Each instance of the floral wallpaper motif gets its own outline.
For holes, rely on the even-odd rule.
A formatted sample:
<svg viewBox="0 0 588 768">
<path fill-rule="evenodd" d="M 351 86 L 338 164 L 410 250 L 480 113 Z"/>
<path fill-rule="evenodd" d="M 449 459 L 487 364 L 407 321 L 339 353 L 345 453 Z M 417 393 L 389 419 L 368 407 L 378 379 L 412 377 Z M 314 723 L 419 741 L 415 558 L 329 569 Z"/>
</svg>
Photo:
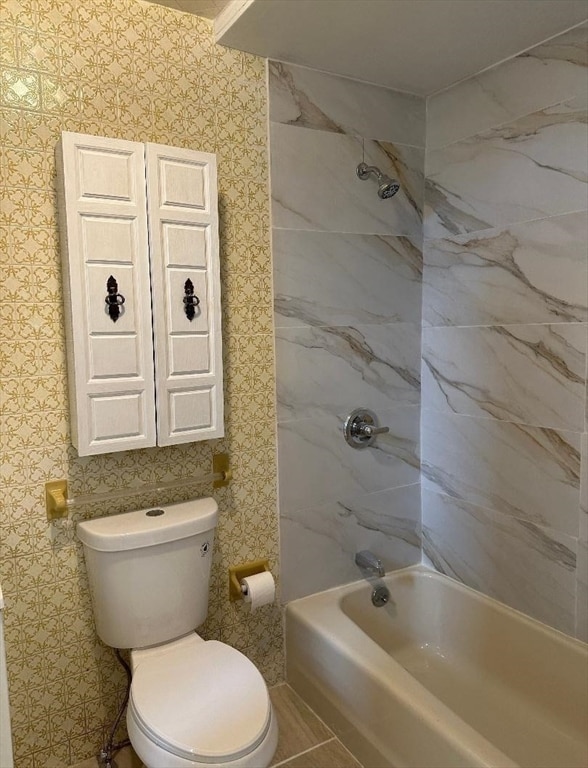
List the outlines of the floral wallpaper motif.
<svg viewBox="0 0 588 768">
<path fill-rule="evenodd" d="M 95 637 L 83 557 L 75 538 L 75 520 L 214 492 L 207 485 L 157 498 L 138 495 L 123 504 L 80 508 L 66 522 L 49 525 L 45 519 L 44 482 L 68 476 L 72 494 L 104 491 L 134 483 L 176 479 L 210 466 L 213 452 L 229 451 L 234 472 L 233 484 L 214 493 L 220 506 L 208 617 L 202 636 L 223 640 L 246 652 L 272 684 L 282 678 L 282 629 L 278 605 L 266 607 L 251 615 L 245 607 L 228 603 L 227 565 L 267 556 L 278 576 L 278 541 L 276 503 L 275 412 L 271 271 L 268 212 L 265 65 L 261 59 L 214 45 L 210 21 L 138 0 L 1 0 L 0 7 L 0 296 L 0 580 L 6 599 L 5 624 L 16 768 L 66 766 L 95 754 L 124 691 L 124 678 L 111 651 Z M 219 441 L 82 458 L 70 447 L 59 253 L 54 190 L 54 147 L 62 130 L 171 144 L 217 153 L 219 164 L 225 377 L 226 438 Z"/>
</svg>

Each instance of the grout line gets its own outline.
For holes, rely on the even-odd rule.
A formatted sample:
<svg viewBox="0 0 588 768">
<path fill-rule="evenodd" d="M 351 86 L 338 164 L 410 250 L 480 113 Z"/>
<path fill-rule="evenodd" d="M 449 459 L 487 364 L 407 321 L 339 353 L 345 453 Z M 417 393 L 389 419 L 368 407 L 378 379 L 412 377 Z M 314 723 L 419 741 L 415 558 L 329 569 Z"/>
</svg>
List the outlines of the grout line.
<svg viewBox="0 0 588 768">
<path fill-rule="evenodd" d="M 271 63 L 282 63 L 292 67 L 309 70 L 312 72 L 319 72 L 320 74 L 327 75 L 333 78 L 338 78 L 348 80 L 381 89 L 396 94 L 401 94 L 408 97 L 425 101 L 429 94 L 423 94 L 395 88 L 368 80 L 348 75 L 338 73 L 323 69 L 319 69 L 305 65 L 287 61 L 283 59 L 270 58 L 267 60 Z M 581 26 L 582 22 L 576 26 Z"/>
<path fill-rule="evenodd" d="M 334 736 L 329 739 L 313 746 L 303 751 L 291 756 L 286 759 L 281 761 L 278 763 L 272 764 L 271 768 L 278 768 L 285 765 L 290 761 L 294 759 L 307 754 L 311 752 L 319 747 L 324 745 L 333 741 L 338 741 L 338 739 Z"/>
<path fill-rule="evenodd" d="M 524 421 L 514 421 L 513 418 L 501 418 L 490 415 L 484 415 L 480 413 L 460 413 L 449 410 L 441 410 L 440 407 L 431 406 L 425 402 L 421 402 L 421 414 L 426 411 L 448 416 L 455 417 L 497 422 L 504 424 L 509 424 L 521 428 L 527 427 L 545 431 L 551 430 L 560 433 L 570 433 L 578 435 L 583 434 L 586 430 L 580 424 L 580 428 L 565 426 L 544 425 L 535 423 L 531 423 L 531 419 Z M 286 424 L 291 422 L 285 422 Z"/>
<path fill-rule="evenodd" d="M 421 489 L 426 492 L 443 498 L 447 498 L 458 505 L 464 505 L 487 512 L 496 517 L 508 518 L 509 521 L 519 525 L 528 529 L 528 526 L 548 533 L 553 533 L 559 536 L 558 547 L 560 550 L 564 548 L 571 549 L 568 545 L 561 541 L 561 535 L 577 543 L 579 536 L 574 533 L 570 533 L 562 529 L 555 528 L 542 522 L 536 522 L 520 515 L 515 516 L 510 513 L 501 511 L 495 508 L 459 497 L 449 495 L 449 493 L 430 487 L 425 486 Z M 464 513 L 469 514 L 469 511 L 460 506 Z"/>
<path fill-rule="evenodd" d="M 312 131 L 316 133 L 329 134 L 332 136 L 343 137 L 355 141 L 359 143 L 359 139 L 374 144 L 387 144 L 400 147 L 425 151 L 426 149 L 426 144 L 413 144 L 402 141 L 397 141 L 393 139 L 381 138 L 370 136 L 362 136 L 350 127 L 341 126 L 342 132 L 335 131 L 329 128 L 313 126 L 269 119 L 269 135 L 273 127 L 280 127 L 301 129 L 307 131 Z M 425 126 L 425 142 L 426 140 L 426 124 Z"/>
<path fill-rule="evenodd" d="M 550 214 L 534 218 L 517 220 L 512 222 L 497 223 L 484 228 L 461 233 L 452 233 L 446 229 L 444 234 L 434 234 L 431 236 L 424 232 L 424 226 L 422 234 L 423 239 L 428 244 L 435 241 L 456 240 L 461 238 L 465 238 L 466 242 L 476 236 L 494 230 L 505 230 L 513 227 L 540 221 L 562 217 L 586 212 L 586 207 L 578 209 Z M 291 229 L 297 232 L 313 231 L 315 230 Z M 436 174 L 426 175 L 426 180 L 432 179 Z M 403 235 L 382 235 L 389 237 L 400 237 Z M 351 233 L 337 233 L 340 234 L 353 234 Z M 330 230 L 317 230 L 321 232 Z"/>
<path fill-rule="evenodd" d="M 364 766 L 360 763 L 358 759 L 346 746 L 340 739 L 337 739 L 340 745 L 360 767 L 360 768 L 364 768 Z"/>
<path fill-rule="evenodd" d="M 272 225 L 272 232 L 277 231 L 283 232 L 308 233 L 338 235 L 356 235 L 360 237 L 391 238 L 403 238 L 411 240 L 416 239 L 422 239 L 423 235 L 422 230 L 416 233 L 372 232 L 344 231 L 339 231 L 324 229 L 318 229 L 294 227 L 287 227 Z M 443 237 L 430 238 L 431 239 L 446 239 Z"/>
<path fill-rule="evenodd" d="M 290 684 L 286 680 L 286 684 L 292 693 L 297 697 L 298 697 L 314 716 L 335 739 L 337 739 L 336 735 L 330 727 L 315 711 Z M 333 739 L 328 739 L 321 743 L 326 743 Z"/>
</svg>

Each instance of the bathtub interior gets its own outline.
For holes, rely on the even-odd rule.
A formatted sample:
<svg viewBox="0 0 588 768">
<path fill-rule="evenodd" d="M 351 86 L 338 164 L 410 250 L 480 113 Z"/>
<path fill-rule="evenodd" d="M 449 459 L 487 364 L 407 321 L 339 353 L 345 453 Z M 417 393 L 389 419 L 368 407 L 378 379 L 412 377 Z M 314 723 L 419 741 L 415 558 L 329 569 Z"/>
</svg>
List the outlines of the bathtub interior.
<svg viewBox="0 0 588 768">
<path fill-rule="evenodd" d="M 585 646 L 446 577 L 418 566 L 393 574 L 385 579 L 391 593 L 391 603 L 381 608 L 373 607 L 370 600 L 371 586 L 361 584 L 334 591 L 332 595 L 341 615 L 349 620 L 383 650 L 431 695 L 518 765 L 539 768 L 584 768 L 588 763 L 587 727 L 588 715 L 588 659 Z"/>
</svg>

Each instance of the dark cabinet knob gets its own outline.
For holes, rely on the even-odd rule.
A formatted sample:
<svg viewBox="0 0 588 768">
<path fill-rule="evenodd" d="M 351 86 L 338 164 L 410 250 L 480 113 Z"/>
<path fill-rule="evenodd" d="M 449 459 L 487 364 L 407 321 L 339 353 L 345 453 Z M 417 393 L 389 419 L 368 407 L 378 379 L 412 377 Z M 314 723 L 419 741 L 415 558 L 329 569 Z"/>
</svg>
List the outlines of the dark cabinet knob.
<svg viewBox="0 0 588 768">
<path fill-rule="evenodd" d="M 200 303 L 200 299 L 194 293 L 194 286 L 190 278 L 185 281 L 184 288 L 184 292 L 185 294 L 183 298 L 184 310 L 187 317 L 190 322 L 194 319 L 196 312 L 196 308 Z"/>
<path fill-rule="evenodd" d="M 108 313 L 113 322 L 117 321 L 121 313 L 120 308 L 125 302 L 125 298 L 122 294 L 118 293 L 118 283 L 112 274 L 108 279 L 106 284 L 107 294 L 105 298 L 105 302 L 107 306 Z"/>
</svg>

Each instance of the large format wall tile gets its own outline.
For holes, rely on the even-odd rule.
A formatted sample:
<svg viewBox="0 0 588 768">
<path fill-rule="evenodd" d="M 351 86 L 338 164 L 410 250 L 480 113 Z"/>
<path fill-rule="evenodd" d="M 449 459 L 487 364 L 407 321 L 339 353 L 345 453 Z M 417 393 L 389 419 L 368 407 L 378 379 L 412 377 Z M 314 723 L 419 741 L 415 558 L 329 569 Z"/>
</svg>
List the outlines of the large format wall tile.
<svg viewBox="0 0 588 768">
<path fill-rule="evenodd" d="M 388 568 L 400 567 L 420 560 L 419 456 L 420 342 L 422 263 L 422 211 L 424 188 L 424 99 L 300 67 L 270 62 L 271 173 L 274 265 L 274 301 L 276 329 L 281 538 L 282 558 L 288 562 L 281 584 L 285 601 L 359 577 L 352 555 L 364 545 L 384 556 Z M 343 419 L 358 406 L 372 407 L 391 432 L 365 451 L 354 450 L 345 443 L 342 432 Z M 402 189 L 392 200 L 379 199 L 376 180 L 359 181 L 355 169 L 363 159 L 399 181 Z"/>
<path fill-rule="evenodd" d="M 358 325 L 354 326 L 285 328 L 276 330 L 276 363 L 278 374 L 278 419 L 283 420 L 351 411 L 360 405 L 379 411 L 396 404 L 418 405 L 420 401 L 420 326 L 402 323 L 390 325 Z"/>
<path fill-rule="evenodd" d="M 586 350 L 586 369 L 585 392 L 585 411 L 584 432 L 588 432 L 588 329 L 587 327 Z"/>
<path fill-rule="evenodd" d="M 311 508 L 281 513 L 283 598 L 287 601 L 358 579 L 362 576 L 354 562 L 355 553 L 363 549 L 368 549 L 381 559 L 387 571 L 420 562 L 420 487 L 418 483 L 379 492 L 341 498 L 317 508 Z"/>
<path fill-rule="evenodd" d="M 427 153 L 427 166 L 425 236 L 437 238 L 587 209 L 588 148 L 586 128 L 587 110 L 564 104 L 528 115 L 508 124 Z"/>
<path fill-rule="evenodd" d="M 582 438 L 582 460 L 581 483 L 581 494 L 578 547 L 576 597 L 576 636 L 588 643 L 588 433 L 583 433 Z"/>
<path fill-rule="evenodd" d="M 422 465 L 423 487 L 542 526 L 577 537 L 580 488 L 580 434 L 533 427 L 490 419 L 435 412 L 425 409 L 422 414 Z"/>
<path fill-rule="evenodd" d="M 332 233 L 273 229 L 274 283 L 276 326 L 379 324 L 398 322 L 419 323 L 421 318 L 422 257 L 419 238 L 413 241 L 406 237 Z"/>
<path fill-rule="evenodd" d="M 377 184 L 372 178 L 362 182 L 356 175 L 356 167 L 363 157 L 362 140 L 349 136 L 272 123 L 271 130 L 272 219 L 274 227 L 325 231 L 404 235 L 420 237 L 423 193 L 423 150 L 405 145 L 365 141 L 365 162 L 376 165 L 385 173 L 400 180 L 401 190 L 392 198 L 383 201 L 377 194 Z"/>
<path fill-rule="evenodd" d="M 375 445 L 366 449 L 354 449 L 345 442 L 342 431 L 343 414 L 338 418 L 331 416 L 285 422 L 278 426 L 280 507 L 282 514 L 309 507 L 315 507 L 344 496 L 378 491 L 419 482 L 418 442 L 419 438 L 419 408 L 414 405 L 379 411 L 380 423 L 390 427 L 390 433 L 378 437 Z"/>
<path fill-rule="evenodd" d="M 423 549 L 438 570 L 511 606 L 569 634 L 573 634 L 575 629 L 575 593 L 576 539 L 563 534 L 446 496 L 423 490 Z"/>
<path fill-rule="evenodd" d="M 588 55 L 588 25 L 584 24 L 516 57 L 429 98 L 427 102 L 427 145 L 429 149 L 437 148 L 531 113 L 576 97 L 587 98 L 586 69 Z"/>
<path fill-rule="evenodd" d="M 588 541 L 579 538 L 578 542 L 576 600 L 576 636 L 585 642 L 588 642 Z"/>
<path fill-rule="evenodd" d="M 588 165 L 587 90 L 588 24 L 583 25 L 430 98 L 427 113 L 427 166 L 424 262 L 422 395 L 423 399 L 423 516 L 425 551 L 437 566 L 476 587 L 569 633 L 588 636 L 588 559 L 582 531 L 588 516 L 580 511 L 580 479 L 588 478 L 588 460 L 579 453 L 581 434 L 586 428 L 588 333 L 588 244 L 586 215 L 588 207 Z"/>
<path fill-rule="evenodd" d="M 580 514 L 579 535 L 584 541 L 588 541 L 588 433 L 584 432 L 582 436 L 581 459 L 581 485 L 580 508 Z"/>
<path fill-rule="evenodd" d="M 424 147 L 425 141 L 425 99 L 421 97 L 286 63 L 271 61 L 269 65 L 270 120 L 275 122 L 326 131 L 354 134 L 362 137 Z"/>
<path fill-rule="evenodd" d="M 485 416 L 539 426 L 582 431 L 585 406 L 585 380 L 587 324 L 561 324 L 557 325 L 521 325 L 461 328 L 451 327 L 422 329 L 423 354 L 422 385 L 423 403 L 426 407 L 470 415 Z"/>
<path fill-rule="evenodd" d="M 426 241 L 424 255 L 423 322 L 430 325 L 480 325 L 588 321 L 588 222 L 586 211 L 513 225 L 507 228 L 487 230 L 480 233 Z"/>
</svg>

